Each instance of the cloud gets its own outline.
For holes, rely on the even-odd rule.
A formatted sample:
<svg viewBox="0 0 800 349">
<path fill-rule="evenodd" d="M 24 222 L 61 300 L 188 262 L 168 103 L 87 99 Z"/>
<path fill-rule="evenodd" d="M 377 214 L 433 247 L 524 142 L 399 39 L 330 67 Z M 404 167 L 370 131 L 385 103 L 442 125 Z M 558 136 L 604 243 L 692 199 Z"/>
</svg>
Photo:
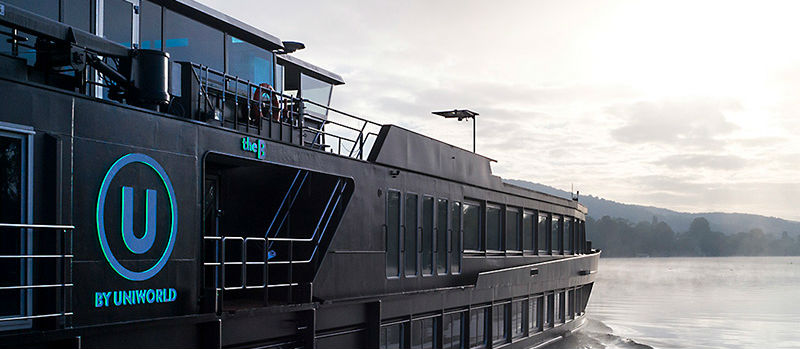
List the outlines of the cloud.
<svg viewBox="0 0 800 349">
<path fill-rule="evenodd" d="M 700 169 L 723 170 L 735 170 L 745 167 L 749 162 L 745 159 L 737 156 L 731 155 L 699 154 L 676 154 L 659 159 L 654 163 L 674 169 Z"/>
<path fill-rule="evenodd" d="M 472 123 L 442 119 L 429 113 L 437 109 L 466 108 L 480 112 L 477 123 L 477 151 L 500 162 L 491 165 L 504 178 L 520 178 L 568 189 L 572 183 L 582 191 L 621 201 L 693 211 L 743 211 L 798 217 L 793 210 L 800 186 L 788 184 L 800 177 L 800 116 L 800 103 L 795 95 L 800 83 L 800 48 L 785 44 L 800 27 L 792 9 L 776 10 L 766 23 L 741 29 L 742 18 L 756 20 L 748 6 L 729 6 L 721 15 L 717 6 L 664 2 L 645 6 L 619 0 L 591 8 L 566 2 L 535 2 L 437 1 L 383 2 L 352 0 L 306 2 L 300 12 L 294 2 L 269 3 L 257 0 L 199 0 L 282 38 L 304 41 L 308 48 L 293 55 L 343 75 L 348 84 L 334 88 L 333 105 L 338 109 L 384 124 L 395 124 L 466 149 L 472 149 Z M 673 20 L 689 13 L 691 21 L 676 27 Z M 711 15 L 719 25 L 707 26 Z"/>
<path fill-rule="evenodd" d="M 726 119 L 724 112 L 739 109 L 738 103 L 729 101 L 721 101 L 698 98 L 690 98 L 681 100 L 649 101 L 644 101 L 628 104 L 616 105 L 608 108 L 607 112 L 622 121 L 623 125 L 611 131 L 612 137 L 621 142 L 634 144 L 651 143 L 671 144 L 681 146 L 705 147 L 712 146 L 719 147 L 720 143 L 718 137 L 728 135 L 739 127 Z"/>
<path fill-rule="evenodd" d="M 785 217 L 791 219 L 800 219 L 794 207 L 784 203 L 793 202 L 800 194 L 800 184 L 792 182 L 780 183 L 773 183 L 753 181 L 733 182 L 726 183 L 720 182 L 698 181 L 692 180 L 690 176 L 681 175 L 673 176 L 659 176 L 636 177 L 630 180 L 635 192 L 627 193 L 625 202 L 649 205 L 655 202 L 660 206 L 690 212 L 737 212 L 759 214 L 770 216 Z"/>
</svg>

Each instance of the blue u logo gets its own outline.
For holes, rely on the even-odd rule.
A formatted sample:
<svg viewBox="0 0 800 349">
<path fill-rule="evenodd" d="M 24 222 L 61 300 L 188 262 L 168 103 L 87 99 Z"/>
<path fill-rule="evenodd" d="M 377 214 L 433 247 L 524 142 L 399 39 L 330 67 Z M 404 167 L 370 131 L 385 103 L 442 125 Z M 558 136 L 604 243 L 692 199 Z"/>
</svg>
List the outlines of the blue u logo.
<svg viewBox="0 0 800 349">
<path fill-rule="evenodd" d="M 108 170 L 102 182 L 98 196 L 96 214 L 98 239 L 104 256 L 114 270 L 123 277 L 132 281 L 143 281 L 151 278 L 165 266 L 171 254 L 175 244 L 178 222 L 178 216 L 176 196 L 171 182 L 166 172 L 160 164 L 152 158 L 144 154 L 132 153 L 119 158 Z M 166 246 L 158 261 L 148 269 L 141 271 L 133 271 L 123 266 L 115 256 L 109 244 L 105 224 L 105 203 L 110 184 L 116 175 L 122 168 L 131 163 L 140 163 L 146 165 L 159 176 L 168 196 L 171 213 L 170 228 Z M 145 225 L 145 230 L 141 237 L 137 237 L 133 230 L 133 219 L 143 219 L 134 215 L 133 198 L 134 188 L 122 185 L 121 206 L 121 227 L 122 240 L 129 251 L 135 254 L 142 254 L 147 252 L 153 247 L 157 233 L 157 191 L 153 189 L 145 189 L 146 203 L 144 215 Z"/>
<path fill-rule="evenodd" d="M 155 240 L 157 220 L 156 214 L 157 202 L 157 191 L 150 189 L 146 189 L 145 224 L 145 232 L 141 238 L 136 237 L 133 231 L 133 187 L 122 186 L 122 213 L 121 217 L 122 225 L 121 229 L 123 241 L 130 252 L 137 254 L 142 254 L 150 250 Z"/>
</svg>

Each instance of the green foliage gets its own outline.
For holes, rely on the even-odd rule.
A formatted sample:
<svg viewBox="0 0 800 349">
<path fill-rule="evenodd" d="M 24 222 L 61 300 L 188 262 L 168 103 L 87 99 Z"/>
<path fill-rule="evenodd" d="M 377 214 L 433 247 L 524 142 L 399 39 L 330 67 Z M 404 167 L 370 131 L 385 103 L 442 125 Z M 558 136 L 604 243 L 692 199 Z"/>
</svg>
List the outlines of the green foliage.
<svg viewBox="0 0 800 349">
<path fill-rule="evenodd" d="M 657 220 L 654 216 L 651 222 L 643 221 L 635 224 L 625 219 L 605 216 L 598 220 L 588 217 L 586 223 L 587 238 L 592 240 L 593 246 L 603 250 L 603 257 L 625 257 L 648 256 L 657 257 L 682 256 L 800 256 L 800 236 L 793 238 L 785 231 L 781 236 L 769 235 L 758 229 L 728 235 L 711 230 L 709 222 L 704 217 L 694 218 L 687 232 L 675 233 L 667 223 Z"/>
</svg>

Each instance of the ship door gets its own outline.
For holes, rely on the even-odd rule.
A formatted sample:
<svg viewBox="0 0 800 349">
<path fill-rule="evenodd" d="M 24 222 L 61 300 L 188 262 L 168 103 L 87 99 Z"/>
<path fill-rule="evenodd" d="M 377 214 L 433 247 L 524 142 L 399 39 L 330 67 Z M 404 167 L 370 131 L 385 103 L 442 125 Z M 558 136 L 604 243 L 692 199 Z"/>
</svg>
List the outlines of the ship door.
<svg viewBox="0 0 800 349">
<path fill-rule="evenodd" d="M 215 174 L 208 174 L 205 179 L 204 198 L 204 236 L 219 236 L 219 221 L 223 212 L 219 205 L 219 177 Z"/>
</svg>

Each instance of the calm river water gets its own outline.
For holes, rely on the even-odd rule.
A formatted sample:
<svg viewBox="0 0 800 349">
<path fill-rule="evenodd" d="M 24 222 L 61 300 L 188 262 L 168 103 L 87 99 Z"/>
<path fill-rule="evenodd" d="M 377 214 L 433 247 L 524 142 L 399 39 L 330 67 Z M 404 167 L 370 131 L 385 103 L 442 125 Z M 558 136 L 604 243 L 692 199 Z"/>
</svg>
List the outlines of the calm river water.
<svg viewBox="0 0 800 349">
<path fill-rule="evenodd" d="M 665 258 L 601 259 L 597 281 L 592 292 L 587 312 L 590 321 L 578 334 L 559 344 L 561 348 L 800 348 L 800 257 L 727 257 L 723 258 Z"/>
</svg>

